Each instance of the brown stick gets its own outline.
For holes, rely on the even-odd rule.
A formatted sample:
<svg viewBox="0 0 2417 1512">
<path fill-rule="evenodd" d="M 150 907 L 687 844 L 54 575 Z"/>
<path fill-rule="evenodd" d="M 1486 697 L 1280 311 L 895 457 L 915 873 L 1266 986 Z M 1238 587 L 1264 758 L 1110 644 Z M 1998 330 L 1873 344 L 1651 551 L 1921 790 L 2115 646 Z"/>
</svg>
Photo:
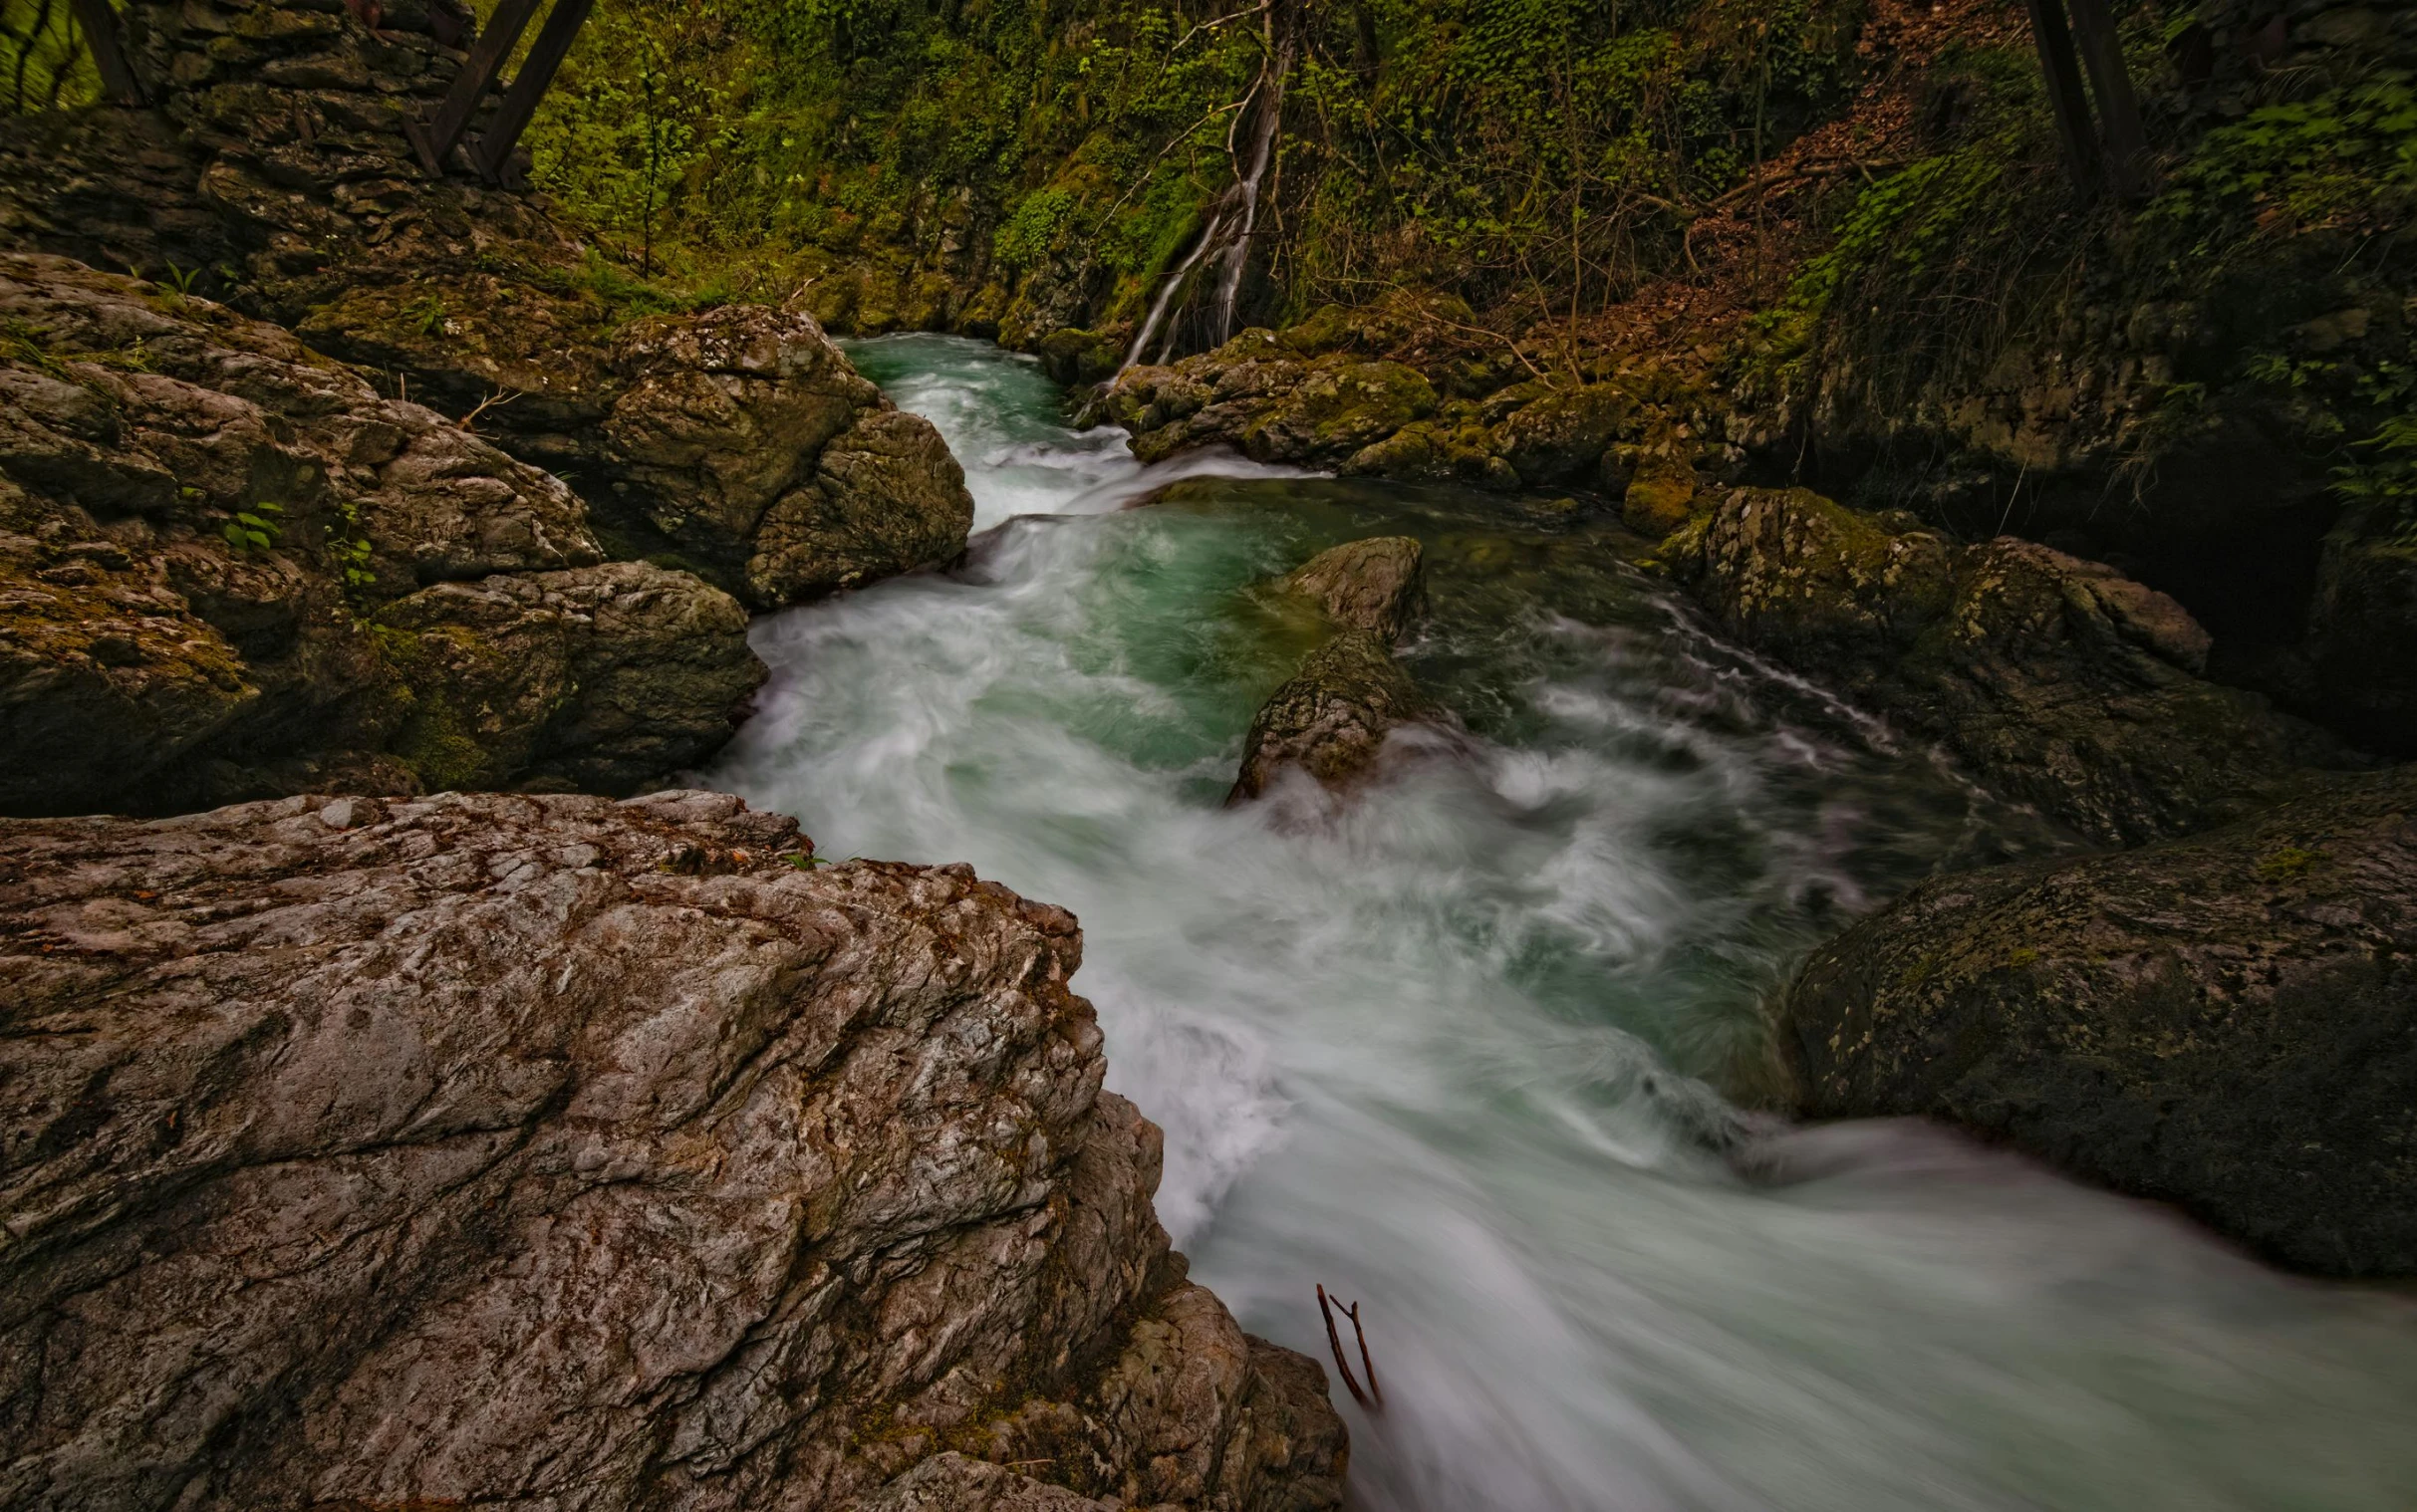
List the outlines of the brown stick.
<svg viewBox="0 0 2417 1512">
<path fill-rule="evenodd" d="M 1319 1283 L 1316 1292 L 1332 1354 L 1343 1381 L 1354 1400 L 1372 1412 L 1381 1411 L 1384 1403 L 1368 1349 L 1357 1302 L 1345 1307 L 1338 1302 L 1331 1302 L 1325 1289 Z M 1365 1392 L 1349 1368 L 1333 1317 L 1333 1310 L 1339 1307 L 1353 1323 L 1356 1341 L 1368 1385 Z"/>
<path fill-rule="evenodd" d="M 475 435 L 474 421 L 489 408 L 507 404 L 521 396 L 520 391 L 499 389 L 480 402 L 455 424 L 458 429 Z"/>
</svg>

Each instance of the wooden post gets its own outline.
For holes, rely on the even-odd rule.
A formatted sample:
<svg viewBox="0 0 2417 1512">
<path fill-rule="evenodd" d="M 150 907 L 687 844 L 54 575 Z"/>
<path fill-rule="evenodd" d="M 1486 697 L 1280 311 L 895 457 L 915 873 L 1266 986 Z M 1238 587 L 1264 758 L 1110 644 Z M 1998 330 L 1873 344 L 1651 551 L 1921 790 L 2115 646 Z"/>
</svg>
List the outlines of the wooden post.
<svg viewBox="0 0 2417 1512">
<path fill-rule="evenodd" d="M 2074 26 L 2096 99 L 2112 184 L 2119 195 L 2127 199 L 2140 198 L 2149 187 L 2150 161 L 2138 101 L 2128 74 L 2112 14 L 2105 0 L 2071 0 Z"/>
<path fill-rule="evenodd" d="M 2056 128 L 2076 191 L 2086 197 L 2095 191 L 2098 174 L 2098 154 L 2078 60 L 2063 9 L 2063 0 L 2028 0 L 2028 9 Z"/>
<path fill-rule="evenodd" d="M 556 0 L 546 22 L 473 151 L 473 157 L 481 176 L 489 182 L 501 182 L 511 154 L 591 9 L 594 0 Z"/>
<path fill-rule="evenodd" d="M 144 100 L 122 45 L 116 12 L 110 0 L 73 0 L 73 11 L 85 35 L 106 95 L 119 104 L 140 107 Z"/>
<path fill-rule="evenodd" d="M 477 36 L 466 60 L 432 119 L 405 127 L 423 167 L 432 173 L 442 174 L 444 161 L 461 138 L 474 114 L 536 10 L 539 0 L 501 0 L 488 26 Z"/>
</svg>

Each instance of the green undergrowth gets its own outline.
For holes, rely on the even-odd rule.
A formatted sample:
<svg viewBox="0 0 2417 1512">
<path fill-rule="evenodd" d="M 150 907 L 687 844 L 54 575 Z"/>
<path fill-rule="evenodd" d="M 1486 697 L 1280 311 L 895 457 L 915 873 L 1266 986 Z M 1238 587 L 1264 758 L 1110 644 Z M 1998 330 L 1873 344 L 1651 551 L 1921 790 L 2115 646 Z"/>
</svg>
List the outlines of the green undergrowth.
<svg viewBox="0 0 2417 1512">
<path fill-rule="evenodd" d="M 2067 294 L 2109 217 L 2075 198 L 2058 159 L 2035 62 L 2025 41 L 2020 46 L 1955 43 L 1944 50 L 1925 73 L 1919 146 L 1909 161 L 1879 164 L 1817 209 L 1822 249 L 1803 262 L 1781 298 L 1754 322 L 1761 339 L 1746 384 L 1783 397 L 1824 384 L 1849 413 L 1901 414 L 1925 388 L 1968 381 Z"/>
<path fill-rule="evenodd" d="M 0 89 L 10 113 L 20 115 L 92 104 L 100 98 L 100 84 L 73 5 L 67 0 L 0 0 Z"/>
<path fill-rule="evenodd" d="M 2167 403 L 2177 433 L 2190 440 L 2218 436 L 2245 405 L 2278 417 L 2303 451 L 2328 463 L 2334 498 L 2358 511 L 2370 530 L 2405 543 L 2417 542 L 2417 352 L 2409 320 L 2417 279 L 2405 237 L 2417 196 L 2417 91 L 2404 71 L 2378 70 L 2370 76 L 2301 98 L 2269 103 L 2207 132 L 2179 162 L 2139 223 L 2154 288 L 2211 312 L 2224 340 L 2219 351 L 2176 383 Z"/>
<path fill-rule="evenodd" d="M 530 133 L 537 180 L 631 267 L 700 278 L 720 272 L 757 295 L 839 264 L 871 264 L 1013 292 L 1075 282 L 1094 316 L 1132 318 L 1235 176 L 1236 132 L 1269 49 L 1265 14 L 1246 5 L 1109 0 L 1024 6 L 988 0 L 678 0 L 598 11 Z M 1685 222 L 1796 134 L 1836 111 L 1854 87 L 1860 0 L 1277 0 L 1294 38 L 1278 164 L 1269 185 L 1267 283 L 1253 289 L 1260 318 L 1294 317 L 1327 302 L 1366 303 L 1395 287 L 1435 288 L 1482 306 L 1600 307 L 1682 258 Z"/>
</svg>

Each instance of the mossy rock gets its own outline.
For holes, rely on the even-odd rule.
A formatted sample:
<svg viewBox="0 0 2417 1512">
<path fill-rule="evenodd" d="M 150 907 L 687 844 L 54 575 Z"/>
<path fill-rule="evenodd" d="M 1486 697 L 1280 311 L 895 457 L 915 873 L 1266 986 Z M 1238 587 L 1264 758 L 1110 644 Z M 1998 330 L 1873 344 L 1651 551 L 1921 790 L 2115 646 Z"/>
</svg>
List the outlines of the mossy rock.
<svg viewBox="0 0 2417 1512">
<path fill-rule="evenodd" d="M 1699 490 L 1697 476 L 1691 466 L 1663 464 L 1640 470 L 1628 485 L 1622 498 L 1622 520 L 1631 530 L 1658 540 L 1685 524 L 1695 511 Z"/>
<path fill-rule="evenodd" d="M 2189 839 L 2117 855 L 2010 867 L 1934 880 L 1818 951 L 1786 997 L 1781 1034 L 1808 1112 L 1821 1117 L 1927 1116 L 1974 1130 L 2117 1190 L 2172 1202 L 2283 1264 L 2332 1275 L 2417 1275 L 2417 769 L 2335 780 L 2260 818 Z"/>
</svg>

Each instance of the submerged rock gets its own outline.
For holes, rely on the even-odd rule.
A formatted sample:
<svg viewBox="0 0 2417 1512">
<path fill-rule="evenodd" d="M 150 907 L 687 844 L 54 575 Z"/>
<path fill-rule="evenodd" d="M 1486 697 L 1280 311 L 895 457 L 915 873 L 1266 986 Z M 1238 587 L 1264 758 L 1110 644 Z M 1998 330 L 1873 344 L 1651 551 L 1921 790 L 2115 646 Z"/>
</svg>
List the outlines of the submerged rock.
<svg viewBox="0 0 2417 1512">
<path fill-rule="evenodd" d="M 0 389 L 10 395 L 0 425 L 0 812 L 162 811 L 326 786 L 393 792 L 457 785 L 573 784 L 626 793 L 715 750 L 762 675 L 736 603 L 690 576 L 641 564 L 606 565 L 580 500 L 561 482 L 418 406 L 381 397 L 364 379 L 264 322 L 58 258 L 0 254 Z"/>
<path fill-rule="evenodd" d="M 1422 548 L 1414 537 L 1371 537 L 1326 550 L 1282 580 L 1283 589 L 1312 601 L 1328 619 L 1341 626 L 1366 632 L 1389 644 L 1400 641 L 1427 607 Z"/>
<path fill-rule="evenodd" d="M 1899 529 L 1806 491 L 1741 489 L 1663 544 L 1662 561 L 1730 632 L 1867 700 L 1945 744 L 1993 784 L 2100 842 L 2137 845 L 2241 817 L 2293 791 L 2311 765 L 2345 761 L 2328 739 L 2250 694 L 2204 680 L 2208 635 L 2177 603 L 2102 566 L 2012 538 L 1959 547 L 1927 529 Z"/>
<path fill-rule="evenodd" d="M 2338 1275 L 2417 1275 L 2417 771 L 2346 778 L 2249 822 L 2131 853 L 1988 870 L 1932 881 L 1815 953 L 1787 994 L 1781 1034 L 1809 1112 L 1820 1116 L 1925 1115 L 1975 1129 L 2118 1190 L 2175 1201 L 2222 1231 L 2290 1266 Z"/>
<path fill-rule="evenodd" d="M 1281 1512 L 1337 1507 L 1345 1444 L 1316 1364 L 1247 1337 L 1186 1272 L 1152 1213 L 1159 1134 L 1102 1084 L 1101 1035 L 1067 979 L 1081 957 L 1075 920 L 953 867 L 794 865 L 812 849 L 793 824 L 714 793 L 663 793 L 621 804 L 590 797 L 292 798 L 151 823 L 89 819 L 0 822 L 0 1009 L 15 1043 L 0 1091 L 0 1500 L 21 1506 L 570 1505 L 599 1509 L 915 1507 L 1148 1505 Z M 950 1447 L 1007 1461 L 1062 1489 L 940 1454 Z"/>
<path fill-rule="evenodd" d="M 1275 691 L 1257 713 L 1246 735 L 1242 765 L 1227 802 L 1237 803 L 1262 796 L 1283 768 L 1297 766 L 1327 789 L 1342 789 L 1371 771 L 1389 733 L 1405 723 L 1439 718 L 1440 710 L 1399 665 L 1383 642 L 1363 630 L 1348 630 L 1304 659 L 1294 676 Z"/>
</svg>

